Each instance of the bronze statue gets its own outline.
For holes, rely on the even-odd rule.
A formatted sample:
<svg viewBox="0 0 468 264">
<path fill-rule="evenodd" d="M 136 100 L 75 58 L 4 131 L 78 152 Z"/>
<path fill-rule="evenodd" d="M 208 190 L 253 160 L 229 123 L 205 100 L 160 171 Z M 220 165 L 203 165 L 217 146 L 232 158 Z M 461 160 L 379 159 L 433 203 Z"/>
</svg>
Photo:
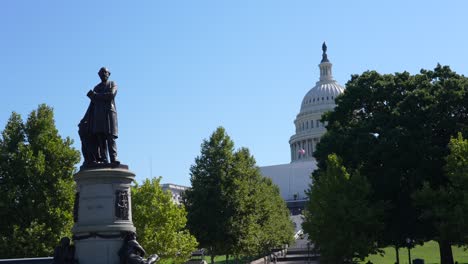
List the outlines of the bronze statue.
<svg viewBox="0 0 468 264">
<path fill-rule="evenodd" d="M 127 232 L 122 248 L 119 250 L 120 264 L 152 264 L 158 261 L 159 257 L 155 254 L 150 255 L 146 260 L 143 258 L 146 253 L 142 247 L 136 240 L 136 232 Z"/>
<path fill-rule="evenodd" d="M 81 120 L 78 126 L 79 128 L 78 132 L 80 137 L 82 154 L 84 158 L 84 162 L 83 165 L 86 166 L 97 163 L 100 159 L 98 153 L 98 147 L 96 137 L 92 134 L 90 117 L 93 117 L 93 113 L 94 109 L 93 103 L 91 102 L 88 107 L 86 112 L 84 116 Z"/>
<path fill-rule="evenodd" d="M 67 237 L 63 237 L 60 241 L 60 245 L 55 248 L 54 251 L 54 255 L 52 264 L 76 264 L 78 263 L 76 259 L 74 259 L 75 249 L 74 245 L 70 245 L 70 239 Z"/>
<path fill-rule="evenodd" d="M 84 166 L 102 163 L 109 163 L 109 159 L 112 164 L 118 165 L 120 162 L 117 157 L 117 151 L 116 140 L 118 136 L 118 128 L 117 115 L 115 101 L 115 97 L 117 93 L 117 86 L 114 81 L 109 81 L 110 72 L 107 68 L 103 67 L 98 72 L 101 82 L 95 86 L 93 90 L 90 90 L 87 94 L 91 101 L 85 114 L 79 125 L 79 133 L 82 144 L 82 152 L 84 159 Z"/>
<path fill-rule="evenodd" d="M 321 63 L 325 62 L 329 62 L 328 58 L 327 57 L 327 47 L 325 42 L 323 42 L 322 47 L 322 51 L 323 51 Z"/>
</svg>

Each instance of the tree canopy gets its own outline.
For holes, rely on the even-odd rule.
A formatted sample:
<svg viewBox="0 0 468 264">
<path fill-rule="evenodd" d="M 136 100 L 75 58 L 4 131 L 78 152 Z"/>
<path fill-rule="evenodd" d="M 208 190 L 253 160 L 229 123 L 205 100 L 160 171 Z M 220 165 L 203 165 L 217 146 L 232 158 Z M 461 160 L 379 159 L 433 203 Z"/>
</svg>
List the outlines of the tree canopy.
<svg viewBox="0 0 468 264">
<path fill-rule="evenodd" d="M 356 259 L 362 260 L 369 254 L 377 252 L 377 239 L 383 226 L 381 220 L 384 207 L 383 204 L 371 204 L 368 200 L 372 191 L 370 185 L 365 178 L 357 172 L 350 175 L 336 155 L 330 154 L 326 162 L 326 170 L 321 171 L 317 180 L 310 187 L 308 194 L 310 201 L 305 211 L 306 220 L 303 224 L 304 231 L 309 234 L 309 239 L 320 249 L 321 263 L 348 263 Z"/>
<path fill-rule="evenodd" d="M 184 206 L 175 204 L 172 200 L 172 195 L 168 192 L 164 192 L 160 186 L 160 178 L 154 178 L 150 180 L 146 179 L 141 185 L 136 184 L 132 189 L 132 204 L 133 222 L 137 230 L 138 240 L 148 253 L 157 253 L 161 258 L 161 263 L 183 263 L 191 258 L 191 253 L 196 250 L 197 242 L 194 236 L 192 236 L 186 228 L 186 224 L 187 220 Z"/>
<path fill-rule="evenodd" d="M 197 238 L 201 247 L 208 249 L 213 259 L 214 255 L 254 255 L 267 252 L 271 249 L 291 241 L 293 233 L 292 223 L 289 219 L 289 212 L 280 196 L 277 187 L 273 185 L 271 181 L 262 177 L 256 164 L 248 149 L 244 148 L 234 151 L 234 144 L 223 128 L 219 127 L 208 140 L 204 140 L 201 147 L 201 154 L 195 159 L 195 163 L 191 168 L 191 178 L 192 188 L 185 192 L 184 200 L 188 213 L 188 227 Z"/>
<path fill-rule="evenodd" d="M 450 153 L 447 158 L 447 163 L 445 167 L 445 171 L 447 175 L 447 182 L 444 186 L 431 187 L 430 182 L 425 182 L 422 189 L 418 190 L 413 196 L 415 203 L 422 211 L 421 218 L 432 222 L 436 231 L 435 241 L 447 241 L 443 244 L 453 245 L 467 245 L 468 227 L 468 198 L 468 140 L 464 139 L 459 132 L 458 136 L 451 139 L 449 145 Z M 446 248 L 440 252 L 442 258 L 449 262 L 453 262 L 452 253 L 451 248 Z"/>
<path fill-rule="evenodd" d="M 271 249 L 280 247 L 282 245 L 292 243 L 293 226 L 289 216 L 289 211 L 286 206 L 284 201 L 280 195 L 279 188 L 273 184 L 272 180 L 262 176 L 256 164 L 255 160 L 247 148 L 242 148 L 234 152 L 234 164 L 232 167 L 230 189 L 228 196 L 228 200 L 233 211 L 229 231 L 234 239 L 233 247 L 231 253 L 238 256 L 247 255 L 252 256 L 269 253 Z"/>
<path fill-rule="evenodd" d="M 233 238 L 230 236 L 228 222 L 232 213 L 228 207 L 226 183 L 229 178 L 230 166 L 232 164 L 234 144 L 222 128 L 219 128 L 211 135 L 210 140 L 204 140 L 202 144 L 200 156 L 196 157 L 195 164 L 191 166 L 190 171 L 192 188 L 184 192 L 184 203 L 187 209 L 188 226 L 190 231 L 197 239 L 200 244 L 200 247 L 208 249 L 212 256 L 224 254 L 229 251 L 228 247 L 232 245 Z"/>
<path fill-rule="evenodd" d="M 31 257 L 50 256 L 61 237 L 69 236 L 73 222 L 72 212 L 75 189 L 75 184 L 73 180 L 74 167 L 79 161 L 79 152 L 71 146 L 73 142 L 69 137 L 64 139 L 60 136 L 55 126 L 52 108 L 43 104 L 30 113 L 25 124 L 20 115 L 13 112 L 4 128 L 0 142 L 0 205 L 0 217 L 2 221 L 0 228 L 0 258 Z"/>
<path fill-rule="evenodd" d="M 454 72 L 447 66 L 438 66 L 433 70 L 423 70 L 418 74 L 412 75 L 406 72 L 382 75 L 374 71 L 367 71 L 360 75 L 353 75 L 347 84 L 344 94 L 336 98 L 337 108 L 323 116 L 322 121 L 327 122 L 327 131 L 320 141 L 314 154 L 318 162 L 319 169 L 314 175 L 314 179 L 318 180 L 321 171 L 326 170 L 327 155 L 335 153 L 342 158 L 344 166 L 350 171 L 357 170 L 370 184 L 372 191 L 370 201 L 384 202 L 388 205 L 384 215 L 384 229 L 379 240 L 380 245 L 405 246 L 407 238 L 420 242 L 439 237 L 433 221 L 421 217 L 421 208 L 413 201 L 413 194 L 422 188 L 425 183 L 435 189 L 448 183 L 448 178 L 444 169 L 449 151 L 448 145 L 450 138 L 460 132 L 466 137 L 468 130 L 468 79 Z M 449 243 L 443 240 L 438 243 Z"/>
</svg>

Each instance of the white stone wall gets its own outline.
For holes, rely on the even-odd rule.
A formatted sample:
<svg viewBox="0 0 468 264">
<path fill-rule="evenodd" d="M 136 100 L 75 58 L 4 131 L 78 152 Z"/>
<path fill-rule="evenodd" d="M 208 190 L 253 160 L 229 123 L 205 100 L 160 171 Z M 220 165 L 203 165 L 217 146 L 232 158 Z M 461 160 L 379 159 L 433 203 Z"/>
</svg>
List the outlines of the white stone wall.
<svg viewBox="0 0 468 264">
<path fill-rule="evenodd" d="M 317 168 L 315 159 L 313 159 L 309 161 L 297 162 L 292 163 L 269 166 L 260 167 L 262 175 L 269 178 L 279 187 L 282 198 L 287 201 L 290 200 L 294 200 L 294 195 L 297 194 L 296 200 L 307 199 L 305 192 L 309 187 L 311 180 L 310 176 L 313 171 Z"/>
<path fill-rule="evenodd" d="M 170 191 L 172 195 L 172 199 L 175 204 L 180 204 L 182 200 L 182 193 L 190 187 L 175 184 L 169 183 L 164 183 L 166 184 L 161 184 L 161 187 L 163 191 L 167 191 L 168 190 Z"/>
</svg>

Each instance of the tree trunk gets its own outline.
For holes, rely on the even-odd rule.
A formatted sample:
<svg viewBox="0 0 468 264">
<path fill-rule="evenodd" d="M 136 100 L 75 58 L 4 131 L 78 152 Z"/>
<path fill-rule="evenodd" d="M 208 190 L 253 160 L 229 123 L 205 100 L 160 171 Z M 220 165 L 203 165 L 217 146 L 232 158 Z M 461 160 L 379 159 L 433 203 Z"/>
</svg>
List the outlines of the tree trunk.
<svg viewBox="0 0 468 264">
<path fill-rule="evenodd" d="M 450 242 L 446 241 L 439 241 L 440 256 L 441 264 L 454 264 L 452 250 Z"/>
<path fill-rule="evenodd" d="M 214 260 L 215 256 L 214 255 L 210 255 L 211 260 L 211 264 L 214 264 Z"/>
<path fill-rule="evenodd" d="M 229 254 L 226 254 L 226 258 L 225 263 L 227 264 L 229 259 Z"/>
<path fill-rule="evenodd" d="M 395 246 L 396 256 L 396 264 L 400 264 L 399 257 L 399 247 L 397 246 Z"/>
</svg>

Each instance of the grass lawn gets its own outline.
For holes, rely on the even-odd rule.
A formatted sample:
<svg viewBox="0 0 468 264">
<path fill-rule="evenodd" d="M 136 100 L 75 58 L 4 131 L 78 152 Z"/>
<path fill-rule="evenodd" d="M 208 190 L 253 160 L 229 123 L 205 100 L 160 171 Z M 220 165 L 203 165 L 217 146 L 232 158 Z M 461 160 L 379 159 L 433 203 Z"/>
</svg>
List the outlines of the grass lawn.
<svg viewBox="0 0 468 264">
<path fill-rule="evenodd" d="M 412 260 L 419 258 L 424 259 L 425 264 L 440 264 L 439 248 L 438 243 L 434 241 L 426 242 L 423 246 L 417 246 L 411 250 L 411 256 Z M 394 264 L 396 260 L 396 253 L 394 248 L 389 247 L 384 249 L 385 253 L 383 257 L 379 255 L 371 255 L 364 261 L 360 263 L 364 264 L 369 260 L 375 264 Z M 468 264 L 468 251 L 466 251 L 462 248 L 456 247 L 452 247 L 454 261 L 458 261 L 459 264 Z M 405 248 L 399 250 L 400 260 L 400 264 L 408 264 L 408 250 Z"/>
<path fill-rule="evenodd" d="M 411 256 L 412 260 L 419 258 L 424 259 L 425 264 L 440 264 L 439 248 L 438 243 L 434 241 L 426 242 L 423 246 L 417 246 L 411 250 Z M 360 264 L 365 264 L 369 260 L 375 264 L 394 264 L 396 260 L 395 249 L 390 247 L 384 249 L 385 253 L 385 256 L 375 255 L 371 255 L 364 261 Z M 468 264 L 468 252 L 462 248 L 458 247 L 452 247 L 454 259 L 454 261 L 458 261 L 459 264 Z M 399 250 L 400 260 L 400 264 L 408 264 L 408 252 L 406 248 L 404 248 Z M 215 264 L 222 264 L 226 263 L 225 256 L 215 256 Z M 205 256 L 205 259 L 209 264 L 210 260 L 209 256 Z M 230 258 L 229 263 L 234 263 L 234 260 Z"/>
<path fill-rule="evenodd" d="M 225 256 L 216 256 L 215 259 L 215 264 L 222 264 L 226 263 L 226 260 Z M 232 264 L 236 263 L 233 257 L 234 256 L 230 256 L 229 260 L 229 264 Z M 207 261 L 207 263 L 210 263 L 210 258 L 209 256 L 205 256 L 205 261 Z M 243 260 L 238 261 L 238 263 L 245 263 L 249 262 L 245 259 Z M 251 260 L 249 257 L 249 261 Z"/>
</svg>

